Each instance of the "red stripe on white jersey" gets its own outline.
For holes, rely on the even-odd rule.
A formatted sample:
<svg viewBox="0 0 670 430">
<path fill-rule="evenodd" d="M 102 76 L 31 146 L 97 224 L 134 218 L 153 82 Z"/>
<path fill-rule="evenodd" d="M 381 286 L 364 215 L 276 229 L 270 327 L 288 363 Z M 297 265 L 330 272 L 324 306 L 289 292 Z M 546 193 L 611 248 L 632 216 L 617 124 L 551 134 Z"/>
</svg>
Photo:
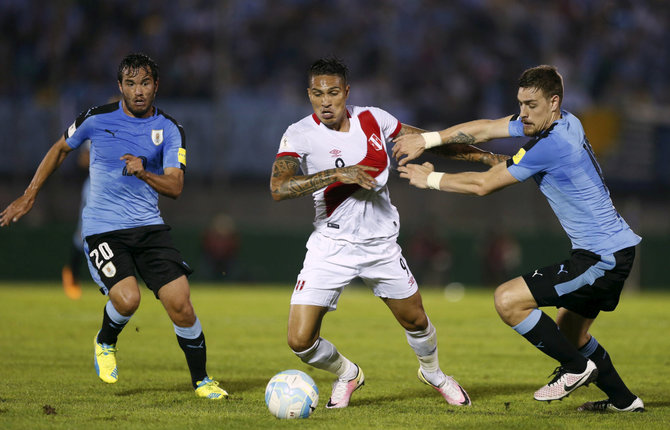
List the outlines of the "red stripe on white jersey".
<svg viewBox="0 0 670 430">
<path fill-rule="evenodd" d="M 400 131 L 402 127 L 402 124 L 399 120 L 396 128 L 390 136 L 392 138 L 394 138 Z"/>
<path fill-rule="evenodd" d="M 276 158 L 287 156 L 295 157 L 296 158 L 300 158 L 300 156 L 298 153 L 292 152 L 281 152 L 276 155 Z"/>
<path fill-rule="evenodd" d="M 379 124 L 370 111 L 366 110 L 358 115 L 359 121 L 362 129 L 367 138 L 367 153 L 364 159 L 356 164 L 365 166 L 376 167 L 378 171 L 366 171 L 373 177 L 377 177 L 386 169 L 388 162 L 385 145 Z M 339 181 L 328 186 L 324 192 L 324 199 L 326 203 L 326 213 L 329 217 L 337 207 L 361 187 L 356 184 L 344 184 Z"/>
</svg>

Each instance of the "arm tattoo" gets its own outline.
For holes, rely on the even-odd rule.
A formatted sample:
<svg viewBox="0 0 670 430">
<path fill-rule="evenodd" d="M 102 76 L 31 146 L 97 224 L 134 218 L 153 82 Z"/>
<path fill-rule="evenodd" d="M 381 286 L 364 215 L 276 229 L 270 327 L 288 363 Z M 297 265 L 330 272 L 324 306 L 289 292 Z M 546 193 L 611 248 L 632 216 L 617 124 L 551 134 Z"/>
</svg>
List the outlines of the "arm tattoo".
<svg viewBox="0 0 670 430">
<path fill-rule="evenodd" d="M 497 154 L 486 152 L 482 152 L 478 153 L 467 153 L 457 154 L 454 159 L 467 161 L 472 162 L 479 162 L 489 166 L 493 166 L 510 158 L 510 156 L 506 155 Z"/>
<path fill-rule="evenodd" d="M 474 136 L 464 133 L 459 131 L 455 136 L 453 136 L 449 137 L 447 141 L 443 143 L 446 144 L 468 144 L 470 145 L 475 143 L 475 139 Z"/>
<path fill-rule="evenodd" d="M 484 151 L 468 144 L 451 144 L 431 148 L 427 151 L 451 159 L 472 162 L 478 162 L 490 166 L 492 166 L 511 158 L 507 155 L 496 154 Z"/>
<path fill-rule="evenodd" d="M 404 135 L 413 134 L 417 134 L 425 132 L 425 130 L 414 127 L 406 124 L 402 124 L 401 127 L 400 131 L 398 133 L 395 137 L 398 137 Z"/>
<path fill-rule="evenodd" d="M 335 169 L 330 169 L 310 175 L 295 176 L 299 168 L 298 160 L 294 157 L 287 156 L 278 158 L 273 165 L 271 184 L 271 193 L 279 199 L 296 198 L 309 194 L 330 184 L 336 181 Z"/>
</svg>

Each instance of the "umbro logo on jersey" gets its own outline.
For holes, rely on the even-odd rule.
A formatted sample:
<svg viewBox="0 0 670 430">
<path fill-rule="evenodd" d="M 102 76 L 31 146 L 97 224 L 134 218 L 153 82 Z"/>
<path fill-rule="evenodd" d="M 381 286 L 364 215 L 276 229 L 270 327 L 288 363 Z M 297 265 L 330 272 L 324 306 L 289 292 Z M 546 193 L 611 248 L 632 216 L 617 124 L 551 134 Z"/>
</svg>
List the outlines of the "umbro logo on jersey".
<svg viewBox="0 0 670 430">
<path fill-rule="evenodd" d="M 383 143 L 379 136 L 378 137 L 376 133 L 374 133 L 369 137 L 368 141 L 376 151 L 381 151 L 384 147 Z"/>
<path fill-rule="evenodd" d="M 331 157 L 335 158 L 340 157 L 342 153 L 342 151 L 338 149 L 334 149 L 328 152 L 333 156 Z"/>
</svg>

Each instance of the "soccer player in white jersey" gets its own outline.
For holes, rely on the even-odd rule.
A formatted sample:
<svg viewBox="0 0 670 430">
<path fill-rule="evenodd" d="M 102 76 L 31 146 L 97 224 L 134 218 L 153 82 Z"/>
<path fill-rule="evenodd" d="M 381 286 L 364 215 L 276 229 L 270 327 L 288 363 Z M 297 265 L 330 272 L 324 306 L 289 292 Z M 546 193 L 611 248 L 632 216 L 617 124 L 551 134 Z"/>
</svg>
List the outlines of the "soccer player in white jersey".
<svg viewBox="0 0 670 430">
<path fill-rule="evenodd" d="M 577 388 L 592 381 L 608 395 L 608 399 L 584 404 L 578 410 L 630 412 L 644 411 L 643 401 L 630 391 L 619 376 L 607 352 L 588 331 L 600 311 L 613 311 L 617 306 L 624 283 L 632 267 L 636 246 L 642 239 L 633 232 L 614 207 L 600 169 L 579 119 L 561 108 L 563 97 L 563 80 L 554 66 L 541 65 L 524 71 L 519 80 L 517 97 L 521 113 L 494 120 L 477 120 L 456 125 L 442 131 L 399 137 L 393 149 L 394 156 L 399 159 L 401 177 L 408 178 L 413 186 L 468 194 L 485 195 L 533 177 L 548 201 L 572 243 L 572 252 L 568 259 L 527 273 L 502 284 L 495 290 L 495 306 L 502 320 L 544 353 L 560 363 L 551 382 L 535 392 L 534 399 L 547 402 L 564 398 Z M 527 136 L 531 138 L 514 157 L 483 172 L 467 172 L 452 174 L 436 172 L 430 162 L 419 165 L 406 163 L 422 154 L 425 148 L 458 142 L 473 144 L 510 136 Z M 556 323 L 538 308 L 552 305 L 558 308 Z"/>
<path fill-rule="evenodd" d="M 339 59 L 328 58 L 316 61 L 309 69 L 307 91 L 314 113 L 291 125 L 284 134 L 272 169 L 271 192 L 276 201 L 312 194 L 316 208 L 315 229 L 307 243 L 308 250 L 291 299 L 288 326 L 288 345 L 303 362 L 337 375 L 326 408 L 343 408 L 348 406 L 352 393 L 364 384 L 364 375 L 360 367 L 339 352 L 333 344 L 320 336 L 322 320 L 327 312 L 335 310 L 343 288 L 356 278 L 360 278 L 389 308 L 406 332 L 406 336 L 420 363 L 418 374 L 420 380 L 436 389 L 450 405 L 470 405 L 469 396 L 456 381 L 442 372 L 438 362 L 436 330 L 425 313 L 417 284 L 396 241 L 399 228 L 399 214 L 390 201 L 388 188 L 389 160 L 385 145 L 393 136 L 422 131 L 403 124 L 383 110 L 373 107 L 346 106 L 350 88 L 347 82 L 347 68 Z M 464 152 L 450 155 L 456 158 L 493 164 L 498 160 L 494 154 L 470 150 L 465 145 Z"/>
</svg>

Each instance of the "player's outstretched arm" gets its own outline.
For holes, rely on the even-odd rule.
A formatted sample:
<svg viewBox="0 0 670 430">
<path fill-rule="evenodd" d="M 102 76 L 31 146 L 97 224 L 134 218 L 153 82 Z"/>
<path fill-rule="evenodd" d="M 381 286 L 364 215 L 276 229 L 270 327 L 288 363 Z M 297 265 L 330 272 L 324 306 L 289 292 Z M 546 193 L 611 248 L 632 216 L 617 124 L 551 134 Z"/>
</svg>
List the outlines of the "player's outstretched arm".
<svg viewBox="0 0 670 430">
<path fill-rule="evenodd" d="M 40 163 L 29 185 L 22 196 L 18 198 L 8 205 L 0 214 L 0 227 L 8 226 L 11 222 L 16 222 L 31 210 L 33 206 L 38 193 L 49 176 L 60 166 L 67 155 L 72 149 L 62 136 L 56 143 L 54 143 Z"/>
<path fill-rule="evenodd" d="M 375 171 L 379 169 L 373 167 L 357 165 L 325 170 L 311 175 L 297 175 L 300 166 L 297 158 L 290 156 L 284 156 L 276 159 L 273 164 L 271 181 L 270 185 L 272 196 L 275 201 L 300 197 L 312 193 L 337 181 L 348 184 L 357 184 L 366 189 L 373 189 L 376 185 L 376 180 L 366 171 Z"/>
<path fill-rule="evenodd" d="M 395 143 L 391 154 L 399 161 L 399 165 L 402 166 L 408 162 L 419 157 L 427 149 L 433 148 L 441 145 L 458 144 L 464 144 L 471 145 L 488 141 L 492 139 L 505 137 L 509 137 L 508 124 L 512 116 L 510 116 L 494 120 L 477 120 L 455 125 L 439 132 L 432 132 L 417 134 L 410 134 L 399 136 L 394 139 Z"/>
<path fill-rule="evenodd" d="M 421 165 L 413 164 L 409 164 L 398 168 L 401 177 L 409 180 L 410 184 L 418 188 L 424 189 L 428 188 L 437 190 L 482 196 L 487 195 L 508 186 L 519 182 L 509 172 L 505 163 L 498 163 L 485 172 L 464 172 L 455 174 L 451 174 L 440 172 L 435 172 L 432 164 L 427 162 Z"/>
<path fill-rule="evenodd" d="M 463 144 L 452 144 L 448 145 L 442 145 L 428 149 L 428 152 L 450 159 L 457 160 L 482 163 L 488 166 L 493 166 L 505 161 L 511 157 L 507 155 L 497 154 L 483 150 L 474 146 Z"/>
<path fill-rule="evenodd" d="M 184 173 L 182 169 L 174 167 L 165 168 L 163 174 L 156 174 L 145 170 L 142 158 L 130 154 L 126 154 L 120 158 L 125 161 L 127 174 L 135 176 L 149 185 L 159 193 L 168 197 L 175 199 L 179 197 L 183 189 L 184 179 Z"/>
</svg>

